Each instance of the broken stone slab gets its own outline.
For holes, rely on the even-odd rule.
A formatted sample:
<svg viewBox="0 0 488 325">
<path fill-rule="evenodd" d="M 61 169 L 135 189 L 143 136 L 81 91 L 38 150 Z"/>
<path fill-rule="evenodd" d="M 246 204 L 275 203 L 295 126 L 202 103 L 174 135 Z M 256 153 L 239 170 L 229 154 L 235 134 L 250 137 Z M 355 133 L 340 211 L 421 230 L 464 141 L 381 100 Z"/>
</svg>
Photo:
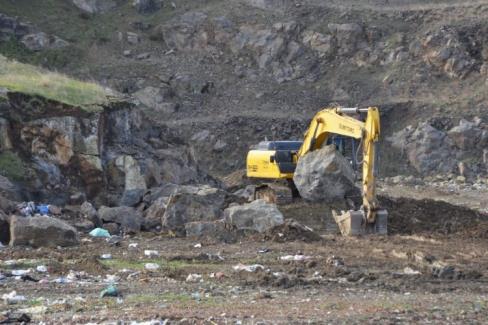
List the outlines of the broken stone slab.
<svg viewBox="0 0 488 325">
<path fill-rule="evenodd" d="M 240 230 L 253 230 L 261 233 L 283 224 L 284 220 L 283 214 L 280 212 L 275 204 L 270 204 L 263 200 L 256 200 L 248 204 L 233 206 L 225 209 L 224 214 L 226 223 L 235 227 Z"/>
<path fill-rule="evenodd" d="M 109 208 L 111 207 L 102 206 L 98 211 L 99 216 L 104 223 L 115 223 L 121 227 L 123 231 L 130 232 L 136 232 L 140 231 L 143 220 L 141 213 L 135 209 L 131 207 L 122 206 Z"/>
<path fill-rule="evenodd" d="M 16 216 L 12 216 L 10 220 L 10 246 L 28 245 L 35 247 L 53 247 L 62 246 L 60 247 L 74 246 L 79 244 L 79 238 L 76 229 L 61 220 L 54 218 L 45 216 L 29 217 L 30 218 Z"/>
<path fill-rule="evenodd" d="M 293 179 L 296 186 L 300 194 L 304 199 L 315 202 L 321 202 L 332 203 L 345 198 L 346 193 L 355 190 L 354 179 L 354 172 L 348 160 L 344 157 L 336 150 L 334 145 L 331 145 L 308 153 L 299 159 Z"/>
<path fill-rule="evenodd" d="M 154 229 L 161 226 L 162 219 L 166 210 L 167 205 L 170 197 L 163 196 L 154 201 L 152 205 L 145 211 L 144 216 L 143 230 L 149 230 Z"/>
</svg>

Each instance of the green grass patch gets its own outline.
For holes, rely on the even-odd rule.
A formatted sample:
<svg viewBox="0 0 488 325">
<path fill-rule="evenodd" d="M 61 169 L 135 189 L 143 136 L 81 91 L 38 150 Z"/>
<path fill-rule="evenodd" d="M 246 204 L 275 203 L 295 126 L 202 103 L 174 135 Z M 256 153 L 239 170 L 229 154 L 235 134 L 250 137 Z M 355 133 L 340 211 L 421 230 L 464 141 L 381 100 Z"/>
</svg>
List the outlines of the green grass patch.
<svg viewBox="0 0 488 325">
<path fill-rule="evenodd" d="M 100 263 L 110 268 L 119 270 L 121 269 L 140 270 L 144 270 L 146 263 L 156 263 L 160 265 L 160 270 L 171 271 L 175 271 L 187 268 L 192 268 L 193 272 L 198 272 L 199 269 L 207 269 L 218 268 L 221 266 L 218 264 L 201 262 L 195 261 L 196 262 L 184 261 L 178 260 L 168 261 L 164 259 L 154 259 L 132 260 L 127 260 L 114 258 L 109 260 L 100 260 Z"/>
<path fill-rule="evenodd" d="M 17 62 L 0 56 L 0 87 L 6 88 L 11 91 L 19 92 L 32 95 L 38 95 L 49 99 L 58 101 L 69 105 L 87 108 L 108 103 L 107 93 L 102 87 L 94 83 L 79 81 L 58 73 L 50 72 L 30 65 Z"/>
<path fill-rule="evenodd" d="M 26 173 L 26 169 L 21 159 L 14 153 L 10 151 L 5 151 L 0 154 L 0 174 L 6 177 L 15 181 L 20 181 L 24 180 Z"/>
</svg>

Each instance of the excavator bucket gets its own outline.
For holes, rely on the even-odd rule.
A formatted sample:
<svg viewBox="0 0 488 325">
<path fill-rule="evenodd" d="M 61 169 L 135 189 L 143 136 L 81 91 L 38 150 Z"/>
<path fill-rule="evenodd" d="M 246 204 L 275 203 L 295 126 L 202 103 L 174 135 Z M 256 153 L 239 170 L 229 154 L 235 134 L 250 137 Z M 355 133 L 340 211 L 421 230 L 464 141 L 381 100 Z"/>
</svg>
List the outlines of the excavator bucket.
<svg viewBox="0 0 488 325">
<path fill-rule="evenodd" d="M 376 219 L 375 223 L 367 223 L 365 217 L 364 212 L 360 211 L 350 210 L 348 211 L 342 211 L 342 213 L 338 214 L 334 211 L 332 212 L 335 220 L 343 236 L 356 236 L 372 234 L 383 235 L 387 235 L 387 224 L 388 214 L 386 210 L 378 210 L 376 214 Z"/>
</svg>

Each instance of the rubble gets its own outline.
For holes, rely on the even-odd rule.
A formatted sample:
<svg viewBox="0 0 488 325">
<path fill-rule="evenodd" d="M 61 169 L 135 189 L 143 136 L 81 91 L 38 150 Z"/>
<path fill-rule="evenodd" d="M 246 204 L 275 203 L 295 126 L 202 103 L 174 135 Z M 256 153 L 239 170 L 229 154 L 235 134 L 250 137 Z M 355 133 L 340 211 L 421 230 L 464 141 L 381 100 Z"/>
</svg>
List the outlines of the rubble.
<svg viewBox="0 0 488 325">
<path fill-rule="evenodd" d="M 330 203 L 344 200 L 346 193 L 356 190 L 354 183 L 355 177 L 354 172 L 349 162 L 336 150 L 334 145 L 330 145 L 318 150 L 313 151 L 308 153 L 299 160 L 293 178 L 294 182 L 300 194 L 304 199 L 315 202 L 326 202 Z"/>
<path fill-rule="evenodd" d="M 120 226 L 123 231 L 132 232 L 139 232 L 143 221 L 142 216 L 137 210 L 131 207 L 123 207 L 125 206 L 111 208 L 103 206 L 98 210 L 98 214 L 101 220 L 105 223 L 114 223 Z"/>
</svg>

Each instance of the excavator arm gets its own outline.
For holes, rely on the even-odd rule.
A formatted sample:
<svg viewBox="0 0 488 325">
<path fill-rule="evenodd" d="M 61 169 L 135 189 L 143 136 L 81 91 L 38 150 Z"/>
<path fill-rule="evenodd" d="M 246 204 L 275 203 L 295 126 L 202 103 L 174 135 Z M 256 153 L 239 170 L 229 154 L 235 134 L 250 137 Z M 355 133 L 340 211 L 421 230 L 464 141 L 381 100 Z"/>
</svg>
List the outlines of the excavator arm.
<svg viewBox="0 0 488 325">
<path fill-rule="evenodd" d="M 366 108 L 330 108 L 322 110 L 316 114 L 304 136 L 304 141 L 297 154 L 297 159 L 299 159 L 310 151 L 321 148 L 331 134 L 336 134 L 354 138 L 360 140 L 363 148 L 362 194 L 363 208 L 368 223 L 374 223 L 376 218 L 376 212 L 379 207 L 376 197 L 375 186 L 375 142 L 378 142 L 380 131 L 380 120 L 378 108 L 374 107 Z M 359 120 L 345 114 L 357 114 L 361 112 L 367 112 L 367 117 L 365 122 Z"/>
</svg>

